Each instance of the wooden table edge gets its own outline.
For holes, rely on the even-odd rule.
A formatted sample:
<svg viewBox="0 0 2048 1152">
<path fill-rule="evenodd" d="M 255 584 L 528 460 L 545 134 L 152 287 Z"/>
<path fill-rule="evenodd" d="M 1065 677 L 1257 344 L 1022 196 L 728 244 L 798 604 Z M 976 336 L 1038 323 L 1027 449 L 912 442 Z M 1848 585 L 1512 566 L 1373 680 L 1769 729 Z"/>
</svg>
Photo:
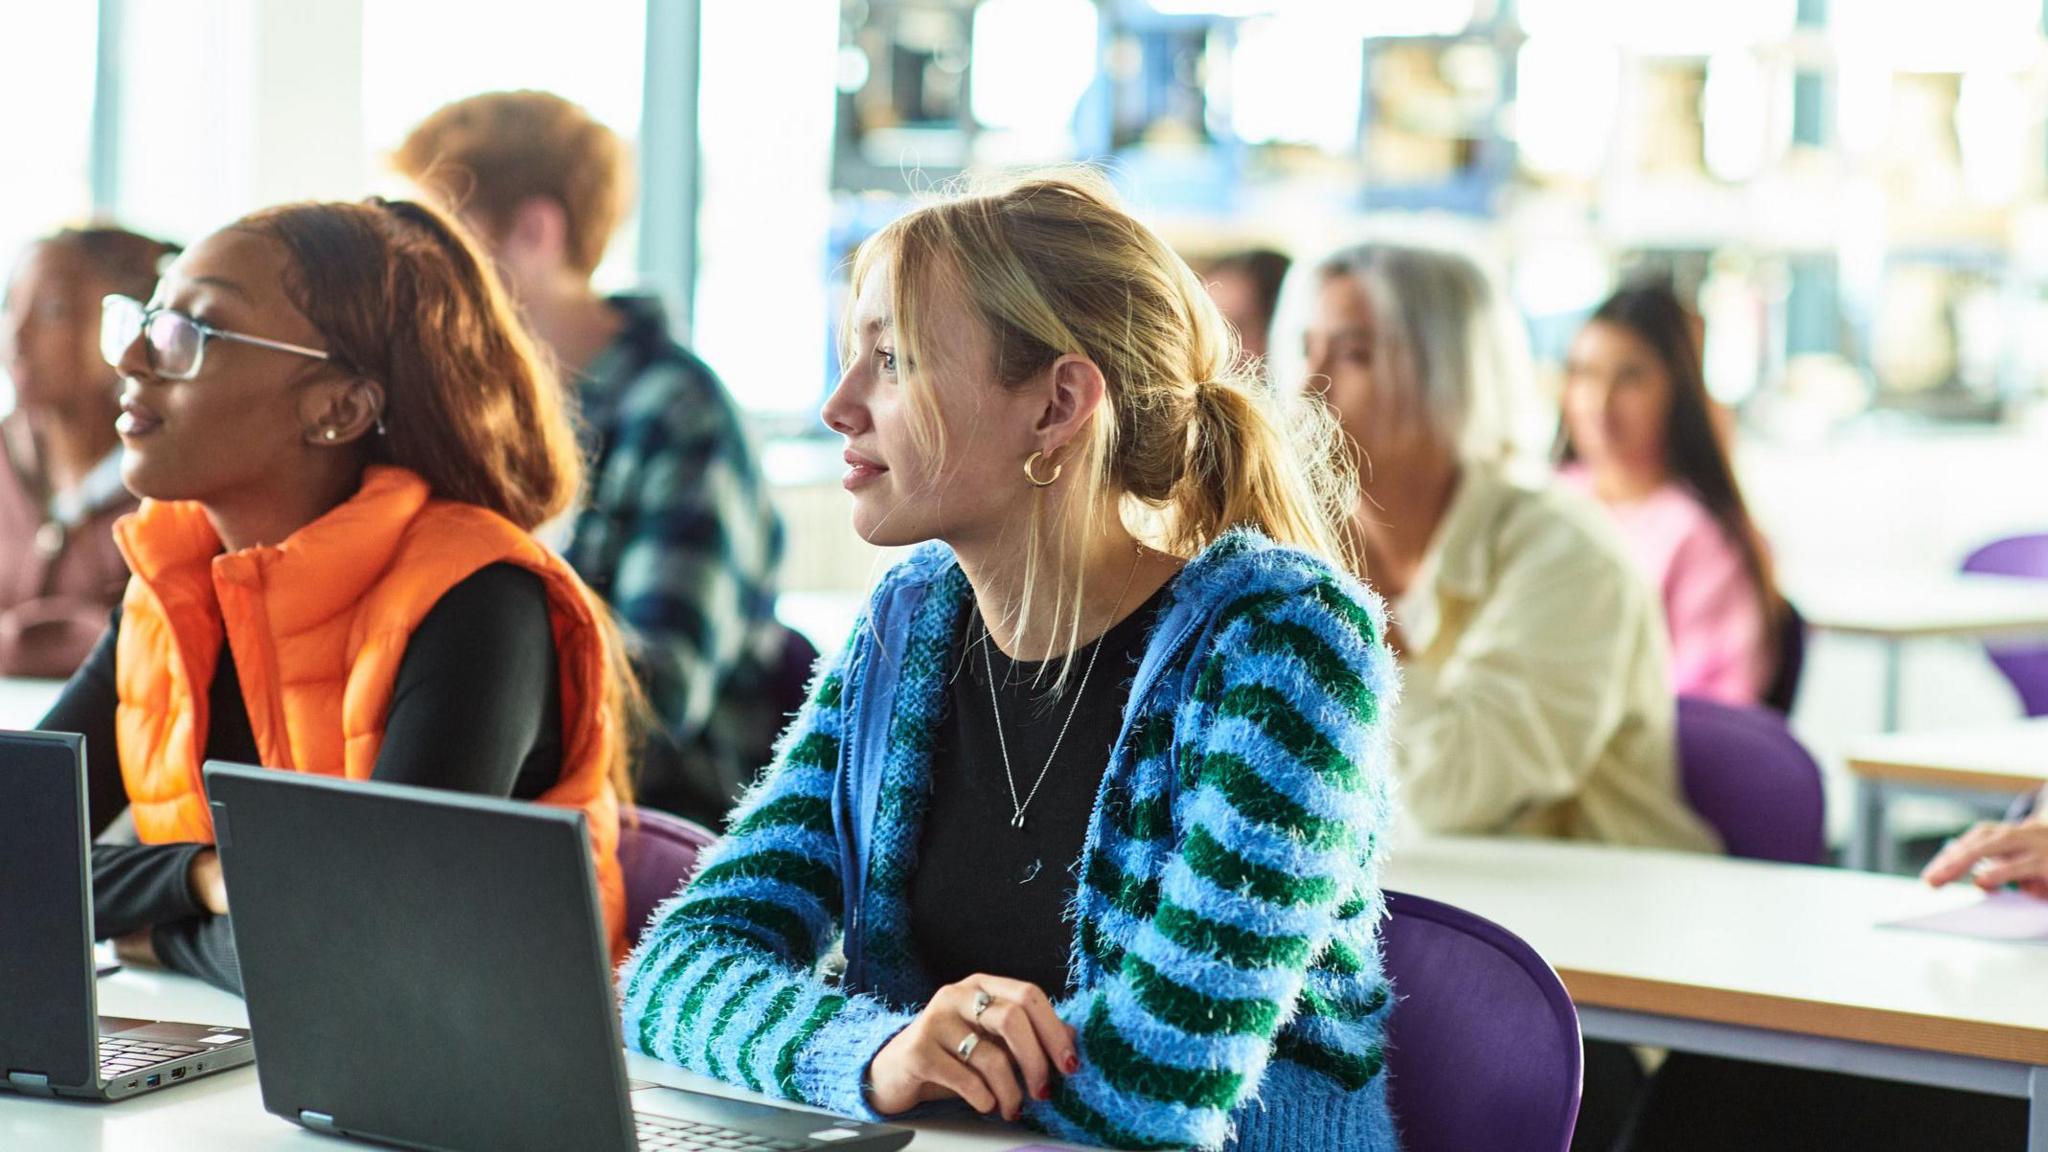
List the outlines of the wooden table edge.
<svg viewBox="0 0 2048 1152">
<path fill-rule="evenodd" d="M 1970 621 L 1947 624 L 1926 624 L 1889 626 L 1821 620 L 1808 617 L 1806 622 L 1811 630 L 1845 636 L 1886 641 L 1938 639 L 1973 640 L 2048 640 L 2048 621 Z"/>
<path fill-rule="evenodd" d="M 1574 1002 L 1585 1006 L 1629 1011 L 1804 1035 L 2048 1067 L 2048 1030 L 1849 1005 L 1832 1004 L 1764 994 L 1561 968 L 1557 969 Z"/>
<path fill-rule="evenodd" d="M 1850 756 L 1846 762 L 1848 772 L 1857 778 L 1900 782 L 1944 789 L 2006 793 L 2017 795 L 2037 791 L 2048 784 L 2048 774 L 2022 775 L 1979 769 L 1958 769 L 1894 760 Z"/>
</svg>

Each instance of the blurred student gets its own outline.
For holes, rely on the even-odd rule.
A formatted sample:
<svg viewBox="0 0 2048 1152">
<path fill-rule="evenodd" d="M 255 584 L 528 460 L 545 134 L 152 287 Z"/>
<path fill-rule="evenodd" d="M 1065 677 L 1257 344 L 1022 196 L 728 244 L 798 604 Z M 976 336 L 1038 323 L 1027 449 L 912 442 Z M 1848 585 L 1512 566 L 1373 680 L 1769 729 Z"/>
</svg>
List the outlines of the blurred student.
<svg viewBox="0 0 2048 1152">
<path fill-rule="evenodd" d="M 616 854 L 631 692 L 622 647 L 600 601 L 529 530 L 572 504 L 582 473 L 562 394 L 484 262 L 453 221 L 420 204 L 374 200 L 359 204 L 300 204 L 260 211 L 200 241 L 169 267 L 149 304 L 115 294 L 104 302 L 101 349 L 121 373 L 121 475 L 143 502 L 115 531 L 134 576 L 108 630 L 39 727 L 86 734 L 93 832 L 130 811 L 138 844 L 94 848 L 95 926 L 134 962 L 158 962 L 234 990 L 240 979 L 200 764 L 207 758 L 525 799 L 584 811 L 613 953 L 624 955 L 624 892 Z"/>
<path fill-rule="evenodd" d="M 122 483 L 115 420 L 118 415 L 119 377 L 97 352 L 102 298 L 114 292 L 146 299 L 154 289 L 159 265 L 176 247 L 115 227 L 87 227 L 60 231 L 33 242 L 17 262 L 0 308 L 0 368 L 13 387 L 15 409 L 0 425 L 0 676 L 67 677 L 75 670 L 104 630 L 108 612 L 118 603 L 129 576 L 112 534 L 113 522 L 136 506 Z"/>
<path fill-rule="evenodd" d="M 770 761 L 774 739 L 801 698 L 782 686 L 785 651 L 794 641 L 773 615 L 784 534 L 734 400 L 707 366 L 672 340 L 659 300 L 644 296 L 600 296 L 590 281 L 630 200 L 630 170 L 623 141 L 575 104 L 541 91 L 481 94 L 443 107 L 417 126 L 394 154 L 396 167 L 458 215 L 483 242 L 534 331 L 572 383 L 590 476 L 573 521 L 542 533 L 616 612 L 661 729 L 639 756 L 639 801 L 717 827 L 745 785 Z"/>
<path fill-rule="evenodd" d="M 1664 610 L 1671 686 L 1675 693 L 1752 706 L 1761 700 L 1775 671 L 1778 603 L 1766 549 L 1741 496 L 1726 446 L 1716 429 L 1691 314 L 1666 285 L 1625 286 L 1599 307 L 1570 347 L 1564 390 L 1561 453 L 1565 482 L 1598 498 L 1621 535 L 1632 560 L 1660 595 Z"/>
<path fill-rule="evenodd" d="M 1392 1149 L 1381 1054 L 1391 994 L 1380 967 L 1378 870 L 1389 818 L 1387 727 L 1396 687 L 1378 600 L 1344 572 L 1337 519 L 1349 498 L 1322 443 L 1294 441 L 1264 388 L 1230 363 L 1234 343 L 1195 275 L 1094 180 L 1063 174 L 921 207 L 863 244 L 855 264 L 844 373 L 823 417 L 846 440 L 855 529 L 879 545 L 923 545 L 886 575 L 850 645 L 820 678 L 775 767 L 693 883 L 662 912 L 621 974 L 626 1043 L 695 1071 L 852 1115 L 897 1115 L 925 1102 L 958 1101 L 1083 1143 L 1146 1148 L 1334 1149 Z M 843 936 L 844 978 L 827 980 L 818 964 Z M 1313 408 L 1302 435 L 1331 435 Z"/>
<path fill-rule="evenodd" d="M 1208 262 L 1203 269 L 1203 281 L 1226 320 L 1238 334 L 1243 356 L 1263 362 L 1269 351 L 1271 329 L 1282 287 L 1291 262 L 1286 254 L 1264 247 L 1227 253 Z"/>
<path fill-rule="evenodd" d="M 1711 851 L 1716 839 L 1680 796 L 1675 764 L 1673 699 L 1665 675 L 1659 609 L 1611 531 L 1583 501 L 1550 488 L 1523 488 L 1504 473 L 1513 387 L 1526 386 L 1526 365 L 1505 332 L 1494 290 L 1477 265 L 1452 252 L 1371 243 L 1341 250 L 1316 266 L 1305 348 L 1310 385 L 1337 411 L 1363 483 L 1353 523 L 1373 585 L 1394 600 L 1392 641 L 1401 657 L 1406 688 L 1395 737 L 1404 808 L 1424 829 L 1449 833 L 1506 833 Z"/>
</svg>

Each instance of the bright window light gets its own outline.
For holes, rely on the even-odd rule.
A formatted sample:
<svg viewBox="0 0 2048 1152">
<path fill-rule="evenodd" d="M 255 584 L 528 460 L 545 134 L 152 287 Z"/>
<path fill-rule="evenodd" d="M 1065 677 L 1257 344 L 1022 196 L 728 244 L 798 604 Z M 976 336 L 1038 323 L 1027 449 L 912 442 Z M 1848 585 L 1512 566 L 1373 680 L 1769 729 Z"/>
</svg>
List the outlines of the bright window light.
<svg viewBox="0 0 2048 1152">
<path fill-rule="evenodd" d="M 1786 34 L 1793 27 L 1797 0 L 1720 0 L 1706 5 L 1693 0 L 1522 0 L 1517 9 L 1524 30 L 1532 37 L 1565 37 L 1584 43 L 1614 43 L 1642 53 L 1657 55 L 1707 55 Z"/>
<path fill-rule="evenodd" d="M 1768 74 L 1752 52 L 1732 51 L 1714 56 L 1708 63 L 1702 101 L 1705 161 L 1710 172 L 1722 181 L 1741 182 L 1756 176 L 1764 166 L 1767 151 L 1770 96 Z"/>
<path fill-rule="evenodd" d="M 17 178 L 0 181 L 0 283 L 10 276 L 21 247 L 36 236 L 85 217 L 90 209 L 89 162 L 97 32 L 95 4 L 70 3 L 14 6 L 9 11 L 7 32 L 0 36 L 0 104 L 17 111 L 9 120 L 8 152 L 21 164 L 32 158 L 33 172 L 17 167 Z M 0 374 L 0 413 L 13 408 L 12 388 Z"/>
<path fill-rule="evenodd" d="M 554 0 L 493 0 L 486 19 L 470 0 L 361 0 L 363 28 L 364 130 L 372 148 L 393 148 L 419 119 L 448 102 L 477 93 L 506 88 L 536 88 L 555 92 L 584 106 L 591 114 L 629 139 L 637 136 L 641 109 L 647 0 L 581 0 L 570 6 Z"/>
<path fill-rule="evenodd" d="M 385 176 L 384 160 L 419 120 L 449 102 L 486 91 L 539 88 L 576 102 L 632 145 L 638 140 L 643 90 L 647 0 L 581 0 L 570 6 L 551 0 L 495 0 L 485 20 L 470 0 L 362 0 L 363 131 L 377 174 Z M 622 287 L 633 283 L 638 220 L 628 219 L 619 230 L 594 278 L 601 286 Z"/>
<path fill-rule="evenodd" d="M 1960 3 L 1935 4 L 1920 0 L 1861 0 L 1831 7 L 1831 27 L 1844 57 L 1869 56 L 1898 71 L 1930 72 L 2019 71 L 2029 66 L 2036 51 L 2041 10 L 2039 0 L 1970 0 Z"/>
<path fill-rule="evenodd" d="M 1956 114 L 1956 128 L 1960 146 L 1965 188 L 1971 200 L 1984 205 L 2010 204 L 2021 195 L 2028 150 L 2025 146 L 2029 115 L 2027 95 L 2020 76 L 2005 71 L 1980 71 L 1968 74 L 1962 80 Z"/>
<path fill-rule="evenodd" d="M 1256 144 L 1284 142 L 1310 144 L 1332 153 L 1348 153 L 1356 149 L 1363 80 L 1363 43 L 1360 37 L 1335 33 L 1317 21 L 1289 16 L 1277 16 L 1248 21 L 1240 25 L 1231 64 L 1234 128 L 1240 139 Z"/>
<path fill-rule="evenodd" d="M 1098 12 L 1092 0 L 985 0 L 974 13 L 972 40 L 971 107 L 975 121 L 984 128 L 1016 131 L 1034 136 L 1060 136 L 1068 132 L 1075 107 L 1097 74 Z"/>
<path fill-rule="evenodd" d="M 1612 48 L 1553 37 L 1527 40 L 1518 53 L 1518 94 L 1514 110 L 1514 130 L 1523 161 L 1531 170 L 1558 175 L 1589 177 L 1597 174 L 1605 160 L 1613 132 L 1619 93 L 1619 59 Z"/>
<path fill-rule="evenodd" d="M 839 317 L 828 314 L 826 250 L 832 217 L 830 171 L 839 59 L 839 0 L 711 0 L 703 8 L 700 130 L 701 188 L 697 231 L 700 247 L 692 333 L 693 348 L 717 371 L 740 403 L 755 414 L 803 415 L 820 403 L 827 383 L 829 336 Z M 763 77 L 760 45 L 774 44 L 775 77 Z"/>
<path fill-rule="evenodd" d="M 1365 36 L 1425 36 L 1452 35 L 1465 31 L 1474 20 L 1477 0 L 1405 0 L 1401 3 L 1348 0 L 1151 0 L 1150 8 L 1166 16 L 1212 16 L 1229 19 L 1278 16 L 1317 22 L 1328 31 Z"/>
</svg>

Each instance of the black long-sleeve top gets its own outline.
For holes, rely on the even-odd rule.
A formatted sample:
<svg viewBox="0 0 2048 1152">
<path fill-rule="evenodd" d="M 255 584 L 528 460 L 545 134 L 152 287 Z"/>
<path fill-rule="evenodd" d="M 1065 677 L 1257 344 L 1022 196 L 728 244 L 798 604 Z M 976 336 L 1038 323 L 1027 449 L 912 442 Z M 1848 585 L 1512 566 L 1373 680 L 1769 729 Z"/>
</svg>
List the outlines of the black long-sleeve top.
<svg viewBox="0 0 2048 1152">
<path fill-rule="evenodd" d="M 1080 880 L 1072 868 L 1084 855 L 1087 827 L 1121 723 L 1136 669 L 1166 596 L 1165 588 L 1076 654 L 1067 695 L 1047 692 L 1053 669 L 1044 664 L 1013 661 L 988 641 L 978 610 L 965 613 L 955 648 L 961 662 L 951 680 L 931 757 L 931 782 L 909 894 L 910 933 L 927 976 L 940 985 L 985 972 L 1035 984 L 1056 1000 L 1066 992 L 1072 928 L 1065 915 Z M 1013 802 L 1001 754 L 1006 745 L 1017 795 Z M 1011 826 L 1016 804 L 1029 796 L 1022 828 Z M 989 671 L 994 673 L 1000 712 L 990 693 Z M 1098 664 L 1081 682 L 1090 660 Z"/>
<path fill-rule="evenodd" d="M 421 621 L 400 663 L 372 780 L 523 799 L 536 798 L 558 780 L 561 771 L 562 714 L 557 657 L 541 578 L 512 564 L 489 565 L 449 590 Z M 239 993 L 240 974 L 228 918 L 210 915 L 190 888 L 191 859 L 207 845 L 96 844 L 93 850 L 95 936 L 106 939 L 149 928 L 158 959 L 167 966 Z M 82 733 L 86 738 L 88 797 L 93 835 L 102 833 L 129 805 L 116 750 L 116 609 L 111 625 L 38 726 L 42 730 Z M 230 647 L 224 642 L 209 694 L 210 719 L 205 758 L 261 764 Z"/>
</svg>

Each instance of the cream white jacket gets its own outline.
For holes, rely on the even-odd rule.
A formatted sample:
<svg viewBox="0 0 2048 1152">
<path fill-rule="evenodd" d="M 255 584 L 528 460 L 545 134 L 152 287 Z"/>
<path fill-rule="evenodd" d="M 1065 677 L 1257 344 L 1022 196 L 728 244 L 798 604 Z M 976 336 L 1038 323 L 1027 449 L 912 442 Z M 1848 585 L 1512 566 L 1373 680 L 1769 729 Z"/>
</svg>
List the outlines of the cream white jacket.
<svg viewBox="0 0 2048 1152">
<path fill-rule="evenodd" d="M 1423 566 L 1394 611 L 1406 642 L 1404 699 L 1396 717 L 1395 765 L 1407 814 L 1427 832 L 1506 833 L 1704 851 L 1716 850 L 1717 838 L 1682 799 L 1674 759 L 1674 703 L 1667 684 L 1663 624 L 1655 594 L 1631 567 L 1621 544 L 1590 503 L 1554 487 L 1525 488 L 1486 466 L 1467 466 Z"/>
</svg>

